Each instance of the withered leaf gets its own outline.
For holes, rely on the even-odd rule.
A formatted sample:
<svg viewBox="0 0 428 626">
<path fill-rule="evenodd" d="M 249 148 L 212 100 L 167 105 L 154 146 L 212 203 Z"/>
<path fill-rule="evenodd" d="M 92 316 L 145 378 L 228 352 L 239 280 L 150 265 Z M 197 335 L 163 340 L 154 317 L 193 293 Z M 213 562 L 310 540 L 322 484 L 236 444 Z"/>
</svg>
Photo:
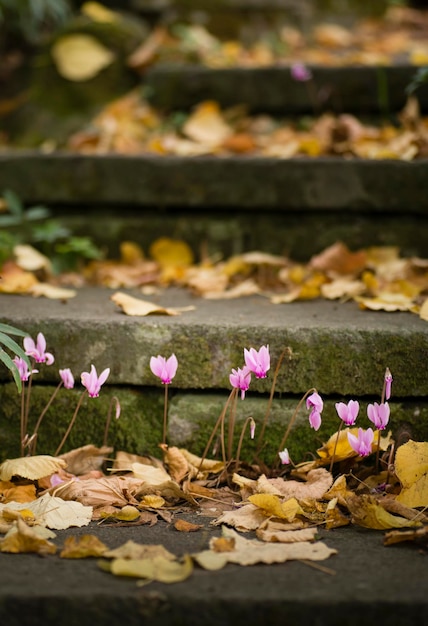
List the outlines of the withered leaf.
<svg viewBox="0 0 428 626">
<path fill-rule="evenodd" d="M 70 536 L 65 539 L 64 546 L 59 556 L 62 558 L 75 559 L 81 559 L 91 557 L 99 557 L 103 555 L 108 551 L 108 547 L 94 535 L 86 534 L 79 537 Z"/>
</svg>

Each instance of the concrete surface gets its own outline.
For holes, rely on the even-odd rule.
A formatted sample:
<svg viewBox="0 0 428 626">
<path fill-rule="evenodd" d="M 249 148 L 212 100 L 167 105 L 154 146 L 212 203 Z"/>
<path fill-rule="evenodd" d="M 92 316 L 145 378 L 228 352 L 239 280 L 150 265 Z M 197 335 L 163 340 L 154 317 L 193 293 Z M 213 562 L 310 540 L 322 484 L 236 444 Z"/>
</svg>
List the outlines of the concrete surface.
<svg viewBox="0 0 428 626">
<path fill-rule="evenodd" d="M 426 591 L 428 568 L 426 547 L 405 543 L 388 547 L 383 546 L 383 532 L 348 527 L 328 531 L 320 530 L 319 535 L 329 547 L 337 549 L 338 553 L 317 565 L 328 569 L 323 571 L 301 562 L 243 567 L 228 564 L 223 570 L 211 572 L 195 568 L 193 575 L 184 582 L 170 585 L 155 583 L 139 587 L 135 579 L 115 577 L 101 570 L 94 559 L 76 560 L 61 559 L 56 555 L 46 557 L 0 554 L 0 623 L 9 626 L 107 626 L 121 622 L 129 626 L 180 626 L 195 624 L 203 626 L 249 626 L 293 624 L 297 626 L 360 626 L 364 624 L 383 626 L 419 626 L 428 622 L 428 597 Z M 221 530 L 210 526 L 210 519 L 178 511 L 175 516 L 204 524 L 204 528 L 194 533 L 181 533 L 163 521 L 152 527 L 139 526 L 128 528 L 98 525 L 59 532 L 55 543 L 62 547 L 65 536 L 91 533 L 112 548 L 131 540 L 141 543 L 161 544 L 178 555 L 199 551 L 208 546 L 209 538 Z"/>
</svg>

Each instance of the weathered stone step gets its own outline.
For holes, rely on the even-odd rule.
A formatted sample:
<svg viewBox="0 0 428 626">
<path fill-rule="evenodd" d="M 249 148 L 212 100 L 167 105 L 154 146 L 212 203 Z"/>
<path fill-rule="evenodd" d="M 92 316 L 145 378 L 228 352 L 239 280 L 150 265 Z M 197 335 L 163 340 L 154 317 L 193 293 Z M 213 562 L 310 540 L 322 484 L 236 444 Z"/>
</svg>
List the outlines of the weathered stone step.
<svg viewBox="0 0 428 626">
<path fill-rule="evenodd" d="M 273 362 L 288 345 L 293 354 L 283 367 L 277 383 L 277 392 L 300 393 L 315 385 L 325 394 L 368 395 L 379 393 L 379 381 L 386 366 L 396 373 L 397 379 L 394 394 L 399 397 L 428 397 L 428 377 L 425 370 L 426 351 L 428 347 L 428 325 L 414 314 L 361 311 L 355 303 L 340 303 L 319 300 L 280 305 L 272 305 L 268 299 L 258 296 L 229 300 L 207 300 L 193 296 L 187 291 L 172 288 L 151 299 L 166 307 L 195 306 L 194 310 L 176 316 L 154 315 L 143 317 L 126 316 L 111 300 L 112 290 L 100 288 L 84 288 L 77 291 L 77 296 L 65 302 L 24 296 L 0 294 L 1 320 L 25 329 L 33 336 L 40 330 L 47 336 L 49 345 L 55 349 L 58 363 L 76 370 L 82 367 L 82 356 L 85 363 L 97 362 L 98 368 L 111 367 L 110 383 L 150 387 L 154 382 L 149 366 L 150 355 L 175 353 L 182 364 L 173 385 L 181 389 L 228 389 L 230 368 L 242 365 L 244 347 L 270 344 Z M 54 368 L 45 368 L 42 379 L 51 382 L 58 379 Z M 258 391 L 269 392 L 269 381 L 258 381 Z"/>
<path fill-rule="evenodd" d="M 190 158 L 151 156 L 83 156 L 62 153 L 47 155 L 34 152 L 0 154 L 0 190 L 13 189 L 28 206 L 43 202 L 75 234 L 92 236 L 95 242 L 105 248 L 110 256 L 116 256 L 119 242 L 126 240 L 137 241 L 146 251 L 157 237 L 166 236 L 187 240 L 198 256 L 202 241 L 207 253 L 228 255 L 259 249 L 276 254 L 286 254 L 296 260 L 305 261 L 340 239 L 353 249 L 376 245 L 397 245 L 406 256 L 425 256 L 428 248 L 428 183 L 426 159 L 412 162 L 351 160 L 341 158 L 295 159 L 288 160 L 248 157 L 219 158 L 212 156 Z"/>
<path fill-rule="evenodd" d="M 243 366 L 243 349 L 269 344 L 273 364 L 267 380 L 253 380 L 245 400 L 238 403 L 240 424 L 249 415 L 253 415 L 260 429 L 267 406 L 275 365 L 285 346 L 291 349 L 279 372 L 270 428 L 266 435 L 266 455 L 271 459 L 300 397 L 310 388 L 316 387 L 326 400 L 325 423 L 317 435 L 309 427 L 305 408 L 289 445 L 296 457 L 302 457 L 308 449 L 315 449 L 338 427 L 333 402 L 351 397 L 361 399 L 362 422 L 368 423 L 364 406 L 371 399 L 379 401 L 386 366 L 393 372 L 393 429 L 404 423 L 419 437 L 428 436 L 428 378 L 425 365 L 428 348 L 428 325 L 413 314 L 360 311 L 355 303 L 342 304 L 324 301 L 302 302 L 286 305 L 273 305 L 260 296 L 227 301 L 206 301 L 176 289 L 169 289 L 155 299 L 165 306 L 195 306 L 194 310 L 175 316 L 130 317 L 123 314 L 110 299 L 112 291 L 100 288 L 79 290 L 77 296 L 66 303 L 22 296 L 0 295 L 0 320 L 22 328 L 34 337 L 40 330 L 45 334 L 48 350 L 55 354 L 55 366 L 39 366 L 40 373 L 35 377 L 32 394 L 37 410 L 30 415 L 36 418 L 59 381 L 58 368 L 70 367 L 78 382 L 81 371 L 89 371 L 92 362 L 99 371 L 110 366 L 111 373 L 99 399 L 87 401 L 70 440 L 70 445 L 101 444 L 109 399 L 113 394 L 119 397 L 122 407 L 122 418 L 112 425 L 111 441 L 115 446 L 139 452 L 157 452 L 161 434 L 164 393 L 149 368 L 150 356 L 160 354 L 168 356 L 174 351 L 179 361 L 179 368 L 171 386 L 169 414 L 171 442 L 191 446 L 201 453 L 231 388 L 229 380 L 230 369 Z M 19 421 L 19 397 L 13 383 L 0 385 L 0 450 L 9 456 L 18 453 Z M 78 398 L 78 392 L 62 390 L 57 409 L 51 409 L 40 435 L 40 450 L 53 452 L 62 437 Z M 1 369 L 1 381 L 11 381 L 9 371 Z"/>
<path fill-rule="evenodd" d="M 144 83 L 148 89 L 149 100 L 155 105 L 167 110 L 188 109 L 204 100 L 214 100 L 224 107 L 244 104 L 252 112 L 262 112 L 280 115 L 315 114 L 325 111 L 363 115 L 372 114 L 388 115 L 401 110 L 405 105 L 407 97 L 406 90 L 418 70 L 417 66 L 358 66 L 330 67 L 318 66 L 310 67 L 313 77 L 310 83 L 296 81 L 292 76 L 289 66 L 277 66 L 254 68 L 223 68 L 213 69 L 197 65 L 177 64 L 153 65 L 144 75 Z M 416 93 L 422 111 L 428 111 L 428 84 L 421 84 Z"/>
<path fill-rule="evenodd" d="M 349 159 L 337 157 L 280 159 L 257 157 L 178 157 L 150 155 L 132 156 L 121 155 L 89 156 L 64 153 L 45 154 L 35 151 L 19 151 L 0 154 L 0 189 L 13 188 L 25 203 L 42 202 L 60 205 L 121 205 L 156 208 L 195 209 L 205 208 L 228 212 L 232 208 L 256 213 L 261 210 L 290 211 L 321 210 L 377 213 L 380 218 L 385 214 L 400 214 L 404 211 L 424 215 L 428 214 L 428 189 L 427 160 L 421 159 L 416 161 Z"/>
</svg>

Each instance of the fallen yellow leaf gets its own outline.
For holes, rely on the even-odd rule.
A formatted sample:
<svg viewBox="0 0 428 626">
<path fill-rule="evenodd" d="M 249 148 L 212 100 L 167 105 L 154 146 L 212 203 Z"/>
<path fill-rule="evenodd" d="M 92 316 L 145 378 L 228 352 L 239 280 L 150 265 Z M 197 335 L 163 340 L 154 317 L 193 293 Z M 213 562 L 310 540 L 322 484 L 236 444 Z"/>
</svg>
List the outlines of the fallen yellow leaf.
<svg viewBox="0 0 428 626">
<path fill-rule="evenodd" d="M 100 557 L 108 550 L 107 546 L 94 535 L 85 534 L 80 537 L 69 536 L 65 539 L 64 546 L 59 556 L 62 558 L 75 559 L 79 559 L 91 557 Z"/>
<path fill-rule="evenodd" d="M 179 308 L 166 308 L 155 304 L 120 292 L 117 292 L 111 296 L 111 300 L 120 307 L 121 307 L 124 313 L 130 316 L 144 316 L 157 314 L 160 315 L 168 315 L 172 316 L 179 315 L 181 312 L 194 310 L 195 306 L 191 306 Z"/>
<path fill-rule="evenodd" d="M 102 70 L 107 67 L 114 61 L 115 55 L 94 37 L 86 34 L 72 34 L 63 36 L 56 41 L 52 47 L 51 52 L 53 58 L 59 74 L 68 80 L 77 82 L 89 80 L 94 77 Z"/>
<path fill-rule="evenodd" d="M 424 507 L 428 506 L 428 442 L 416 442 L 411 440 L 406 443 L 398 447 L 395 459 L 395 468 L 396 474 L 402 485 L 402 489 L 400 493 L 397 497 L 397 501 L 409 507 Z"/>
</svg>

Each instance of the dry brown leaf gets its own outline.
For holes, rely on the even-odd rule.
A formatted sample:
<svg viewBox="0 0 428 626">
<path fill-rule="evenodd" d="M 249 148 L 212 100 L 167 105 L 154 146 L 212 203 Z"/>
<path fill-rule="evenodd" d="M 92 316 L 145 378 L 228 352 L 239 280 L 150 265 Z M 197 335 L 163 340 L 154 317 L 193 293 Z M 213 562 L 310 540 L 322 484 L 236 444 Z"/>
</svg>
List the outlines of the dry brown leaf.
<svg viewBox="0 0 428 626">
<path fill-rule="evenodd" d="M 192 140 L 212 148 L 221 145 L 227 138 L 233 134 L 233 130 L 225 121 L 223 117 L 218 104 L 213 101 L 206 101 L 197 106 L 184 125 L 182 131 L 186 136 Z"/>
<path fill-rule="evenodd" d="M 304 512 L 296 498 L 292 497 L 285 501 L 282 501 L 277 495 L 260 493 L 252 495 L 248 498 L 251 503 L 263 510 L 266 516 L 272 517 L 276 517 L 280 519 L 284 519 L 291 523 L 299 515 L 304 515 Z"/>
<path fill-rule="evenodd" d="M 389 312 L 400 311 L 404 311 L 417 312 L 418 308 L 415 303 L 413 298 L 403 294 L 392 292 L 383 291 L 375 297 L 371 298 L 372 297 L 357 296 L 353 299 L 358 302 L 361 308 L 376 311 L 385 311 Z"/>
<path fill-rule="evenodd" d="M 36 488 L 34 484 L 25 484 L 21 485 L 8 481 L 0 481 L 0 499 L 3 504 L 5 504 L 11 501 L 23 503 L 32 501 L 36 499 Z"/>
<path fill-rule="evenodd" d="M 268 483 L 274 489 L 277 494 L 287 497 L 294 497 L 299 500 L 308 498 L 321 499 L 331 486 L 333 482 L 332 474 L 324 468 L 319 468 L 308 471 L 305 482 L 290 480 L 285 480 L 281 478 L 267 479 L 264 475 L 257 481 L 258 485 L 257 489 L 259 493 Z"/>
<path fill-rule="evenodd" d="M 365 251 L 351 252 L 343 242 L 337 242 L 324 250 L 319 254 L 311 258 L 309 265 L 313 268 L 322 271 L 343 275 L 355 275 L 361 272 L 366 267 L 367 257 Z"/>
<path fill-rule="evenodd" d="M 141 480 L 130 476 L 112 476 L 95 479 L 73 480 L 54 488 L 51 490 L 54 495 L 65 500 L 75 500 L 89 506 L 96 507 L 102 506 L 108 503 L 113 506 L 122 507 L 129 503 L 135 505 L 139 502 L 135 499 L 134 495 L 141 486 Z"/>
<path fill-rule="evenodd" d="M 241 532 L 245 532 L 257 529 L 266 520 L 266 516 L 260 508 L 252 504 L 247 504 L 237 509 L 234 509 L 224 512 L 215 520 L 212 523 L 217 526 L 225 524 L 233 527 Z"/>
<path fill-rule="evenodd" d="M 66 462 L 62 459 L 45 455 L 38 455 L 30 457 L 22 457 L 14 459 L 9 459 L 3 462 L 0 466 L 0 480 L 7 481 L 16 476 L 32 480 L 36 480 L 50 475 L 66 467 Z"/>
<path fill-rule="evenodd" d="M 5 293 L 15 293 L 17 294 L 28 293 L 33 286 L 38 283 L 36 276 L 31 272 L 22 270 L 13 262 L 5 262 L 2 267 L 2 271 L 0 283 L 0 292 Z"/>
<path fill-rule="evenodd" d="M 18 518 L 15 525 L 0 542 L 0 552 L 13 553 L 36 553 L 42 555 L 55 554 L 58 548 L 51 542 L 45 538 L 39 536 L 37 528 L 30 528 L 22 519 Z"/>
<path fill-rule="evenodd" d="M 108 547 L 95 536 L 90 534 L 86 534 L 79 537 L 70 536 L 65 539 L 64 546 L 59 556 L 62 558 L 71 559 L 81 559 L 91 557 L 101 557 L 108 551 Z"/>
<path fill-rule="evenodd" d="M 178 483 L 180 483 L 189 475 L 189 466 L 188 462 L 180 449 L 174 446 L 169 446 L 165 444 L 161 444 L 160 447 L 164 454 L 164 462 L 168 469 L 169 474 L 172 479 Z"/>
<path fill-rule="evenodd" d="M 112 574 L 119 576 L 126 576 L 145 579 L 149 581 L 156 581 L 169 584 L 184 581 L 193 573 L 193 562 L 189 555 L 185 555 L 182 561 L 168 559 L 161 556 L 157 556 L 149 559 L 115 559 L 111 562 L 109 570 Z"/>
<path fill-rule="evenodd" d="M 41 270 L 45 271 L 50 274 L 52 270 L 51 264 L 49 258 L 31 246 L 24 244 L 19 244 L 14 247 L 13 251 L 16 263 L 22 270 L 33 272 Z"/>
<path fill-rule="evenodd" d="M 76 476 L 80 476 L 88 473 L 94 470 L 100 470 L 104 462 L 106 461 L 113 450 L 113 447 L 103 446 L 99 448 L 91 444 L 89 444 L 75 449 L 63 454 L 58 457 L 66 462 L 67 471 Z"/>
<path fill-rule="evenodd" d="M 426 299 L 421 306 L 419 310 L 419 314 L 420 318 L 424 320 L 424 321 L 428 321 L 428 299 Z"/>
<path fill-rule="evenodd" d="M 28 293 L 36 297 L 45 297 L 49 299 L 66 300 L 73 297 L 77 296 L 77 291 L 73 289 L 64 288 L 44 282 L 42 283 L 40 282 L 33 285 L 28 289 Z"/>
<path fill-rule="evenodd" d="M 343 299 L 354 298 L 354 297 L 362 294 L 366 288 L 364 283 L 359 280 L 354 280 L 348 277 L 344 277 L 332 281 L 332 282 L 321 285 L 321 293 L 324 298 L 329 299 Z"/>
<path fill-rule="evenodd" d="M 131 559 L 135 560 L 140 559 L 151 559 L 157 557 L 161 557 L 166 560 L 173 561 L 177 558 L 175 555 L 167 550 L 163 545 L 144 544 L 140 544 L 130 540 L 114 549 L 108 550 L 104 555 L 105 557 L 114 559 L 118 558 L 125 559 Z"/>
<path fill-rule="evenodd" d="M 385 533 L 384 538 L 384 546 L 394 545 L 398 543 L 410 541 L 419 542 L 428 542 L 428 526 L 424 526 L 424 527 L 413 530 L 402 531 L 398 530 L 392 531 Z"/>
<path fill-rule="evenodd" d="M 264 542 L 279 543 L 285 543 L 308 542 L 315 541 L 317 532 L 317 528 L 303 528 L 305 529 L 277 531 L 258 529 L 256 533 L 257 538 Z"/>
<path fill-rule="evenodd" d="M 174 526 L 175 529 L 180 532 L 194 532 L 199 531 L 202 527 L 203 529 L 203 525 L 199 524 L 195 524 L 182 519 L 179 519 L 175 521 Z"/>
<path fill-rule="evenodd" d="M 367 528 L 384 530 L 388 529 L 421 526 L 420 522 L 408 520 L 408 519 L 390 514 L 381 506 L 378 503 L 374 497 L 366 495 L 358 496 L 354 495 L 347 498 L 347 505 L 352 517 L 353 523 Z"/>
<path fill-rule="evenodd" d="M 168 315 L 173 316 L 178 315 L 183 312 L 195 310 L 194 306 L 183 307 L 179 308 L 166 308 L 161 306 L 120 292 L 117 292 L 111 296 L 111 300 L 118 306 L 121 307 L 124 313 L 130 316 L 144 316 L 157 314 L 158 315 Z"/>
<path fill-rule="evenodd" d="M 269 564 L 280 563 L 290 560 L 310 560 L 317 561 L 327 559 L 338 551 L 328 548 L 323 542 L 300 542 L 291 544 L 265 543 L 256 539 L 249 540 L 242 537 L 232 529 L 222 526 L 222 536 L 226 539 L 234 539 L 234 549 L 219 553 L 211 549 L 192 555 L 198 564 L 205 569 L 219 569 L 229 562 L 245 566 L 261 563 Z"/>
<path fill-rule="evenodd" d="M 202 478 L 204 474 L 218 474 L 224 470 L 224 463 L 221 461 L 209 459 L 203 459 L 191 453 L 185 449 L 179 449 L 188 462 L 192 468 L 192 470 L 197 470 L 197 475 Z"/>
</svg>

